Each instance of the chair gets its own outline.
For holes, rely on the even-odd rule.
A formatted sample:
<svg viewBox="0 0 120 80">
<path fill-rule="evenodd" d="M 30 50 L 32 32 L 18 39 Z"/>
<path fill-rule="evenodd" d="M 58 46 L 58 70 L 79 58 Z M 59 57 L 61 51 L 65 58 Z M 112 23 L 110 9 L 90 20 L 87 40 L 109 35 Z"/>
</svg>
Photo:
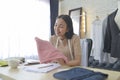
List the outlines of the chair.
<svg viewBox="0 0 120 80">
<path fill-rule="evenodd" d="M 93 41 L 92 43 L 92 39 L 86 39 L 88 44 L 88 60 L 90 57 L 91 52 Z"/>
</svg>

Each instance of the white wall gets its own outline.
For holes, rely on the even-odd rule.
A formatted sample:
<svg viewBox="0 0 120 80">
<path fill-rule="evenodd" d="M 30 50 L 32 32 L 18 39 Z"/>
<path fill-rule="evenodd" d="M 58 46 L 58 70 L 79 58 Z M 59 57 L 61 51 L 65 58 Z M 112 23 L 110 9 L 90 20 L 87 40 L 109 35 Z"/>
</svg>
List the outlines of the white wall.
<svg viewBox="0 0 120 80">
<path fill-rule="evenodd" d="M 83 7 L 84 9 L 87 13 L 87 37 L 90 37 L 90 33 L 91 33 L 90 29 L 92 21 L 95 20 L 96 16 L 98 16 L 101 18 L 99 19 L 104 19 L 106 16 L 112 12 L 117 9 L 117 1 L 119 0 L 59 0 L 59 14 L 68 14 L 69 10 L 72 9 L 80 7 Z"/>
</svg>

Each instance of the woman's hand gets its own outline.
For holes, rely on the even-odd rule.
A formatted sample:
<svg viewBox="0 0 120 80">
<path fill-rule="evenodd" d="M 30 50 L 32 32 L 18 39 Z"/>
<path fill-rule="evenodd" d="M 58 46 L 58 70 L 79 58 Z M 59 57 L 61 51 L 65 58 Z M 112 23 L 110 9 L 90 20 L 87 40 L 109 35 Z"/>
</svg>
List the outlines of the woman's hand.
<svg viewBox="0 0 120 80">
<path fill-rule="evenodd" d="M 64 60 L 60 58 L 52 61 L 54 63 L 58 63 L 62 65 L 65 65 L 66 64 Z"/>
</svg>

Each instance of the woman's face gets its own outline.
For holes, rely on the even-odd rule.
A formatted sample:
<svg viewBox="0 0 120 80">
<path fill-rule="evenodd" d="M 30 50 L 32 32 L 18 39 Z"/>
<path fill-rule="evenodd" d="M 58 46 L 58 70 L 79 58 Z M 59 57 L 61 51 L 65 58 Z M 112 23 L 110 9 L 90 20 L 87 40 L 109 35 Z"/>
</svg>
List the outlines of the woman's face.
<svg viewBox="0 0 120 80">
<path fill-rule="evenodd" d="M 54 27 L 55 34 L 60 37 L 65 37 L 65 33 L 68 31 L 67 26 L 67 25 L 63 19 L 61 18 L 60 18 L 56 19 L 56 21 Z"/>
</svg>

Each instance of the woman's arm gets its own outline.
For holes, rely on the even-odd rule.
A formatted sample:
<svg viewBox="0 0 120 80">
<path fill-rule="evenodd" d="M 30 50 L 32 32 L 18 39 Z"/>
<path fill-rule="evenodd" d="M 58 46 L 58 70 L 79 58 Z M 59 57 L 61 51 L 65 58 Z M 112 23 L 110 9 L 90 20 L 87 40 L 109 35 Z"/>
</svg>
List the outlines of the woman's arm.
<svg viewBox="0 0 120 80">
<path fill-rule="evenodd" d="M 80 61 L 81 63 L 80 58 L 80 56 L 76 56 L 74 60 L 68 61 L 68 63 L 66 63 L 66 65 L 71 66 L 80 66 Z"/>
</svg>

